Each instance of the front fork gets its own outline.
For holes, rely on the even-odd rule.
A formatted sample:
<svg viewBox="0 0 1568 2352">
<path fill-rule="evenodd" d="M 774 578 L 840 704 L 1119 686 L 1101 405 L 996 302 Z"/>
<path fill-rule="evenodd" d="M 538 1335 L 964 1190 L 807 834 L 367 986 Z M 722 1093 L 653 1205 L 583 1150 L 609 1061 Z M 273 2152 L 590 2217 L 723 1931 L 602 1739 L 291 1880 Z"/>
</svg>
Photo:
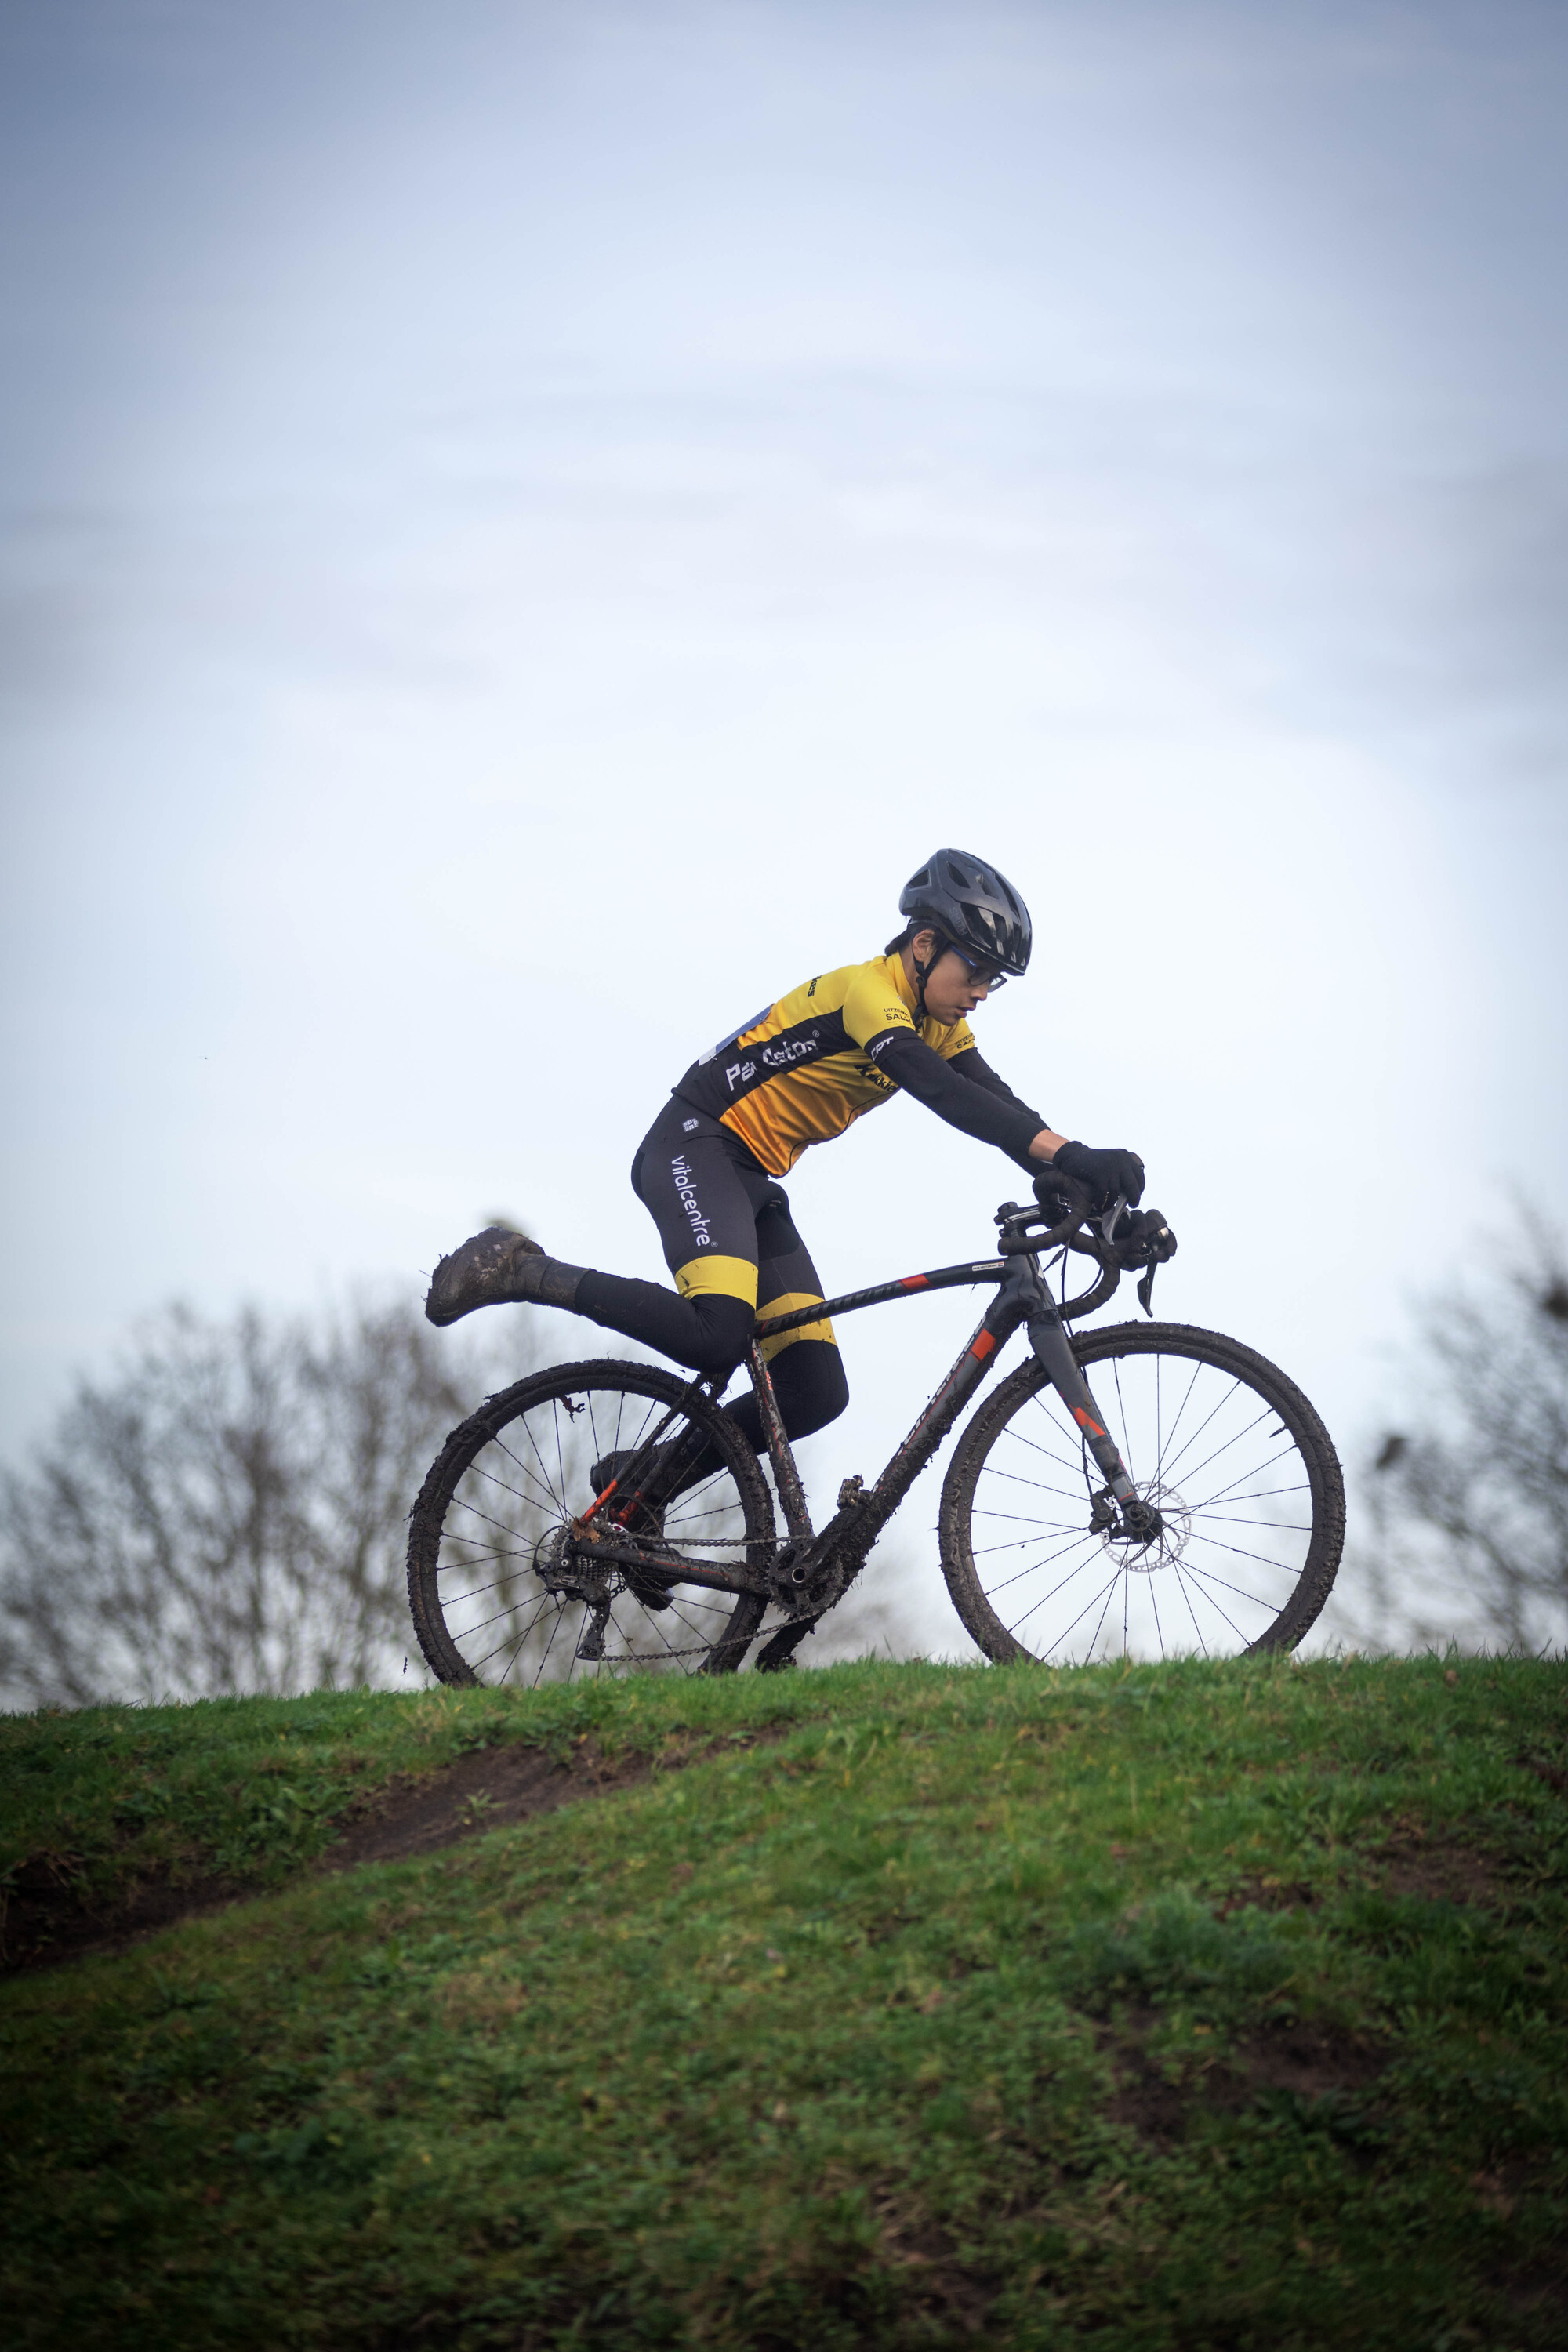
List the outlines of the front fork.
<svg viewBox="0 0 1568 2352">
<path fill-rule="evenodd" d="M 1161 1517 L 1156 1507 L 1139 1496 L 1115 1444 L 1108 1433 L 1090 1389 L 1073 1354 L 1063 1321 L 1037 1276 L 1037 1298 L 1030 1304 L 1026 1329 L 1033 1351 L 1072 1418 L 1106 1483 L 1106 1493 L 1097 1502 L 1093 1525 L 1100 1533 L 1114 1532 L 1117 1524 L 1110 1501 L 1120 1507 L 1121 1531 L 1138 1544 L 1147 1544 L 1161 1533 Z"/>
<path fill-rule="evenodd" d="M 1119 1452 L 1103 1425 L 1093 1395 L 1073 1355 L 1065 1327 L 1055 1308 L 1047 1304 L 1043 1310 L 1031 1313 L 1026 1331 L 1033 1351 L 1079 1428 L 1112 1495 L 1122 1507 L 1138 1498 Z"/>
</svg>

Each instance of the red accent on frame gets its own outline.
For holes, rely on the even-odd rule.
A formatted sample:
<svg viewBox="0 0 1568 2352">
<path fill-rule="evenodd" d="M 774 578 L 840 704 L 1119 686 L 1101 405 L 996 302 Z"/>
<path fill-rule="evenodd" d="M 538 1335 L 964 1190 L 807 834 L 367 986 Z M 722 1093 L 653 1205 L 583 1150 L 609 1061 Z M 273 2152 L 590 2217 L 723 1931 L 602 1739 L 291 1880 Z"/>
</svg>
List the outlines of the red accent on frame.
<svg viewBox="0 0 1568 2352">
<path fill-rule="evenodd" d="M 998 1343 L 994 1335 L 983 1328 L 976 1335 L 968 1352 L 977 1360 L 983 1361 L 995 1349 Z"/>
<path fill-rule="evenodd" d="M 916 1291 L 928 1287 L 927 1277 L 923 1275 L 917 1275 L 900 1278 L 899 1287 L 906 1291 Z"/>
<path fill-rule="evenodd" d="M 1075 1407 L 1073 1411 L 1074 1418 L 1084 1430 L 1096 1436 L 1103 1436 L 1107 1433 L 1092 1418 L 1085 1409 Z"/>
</svg>

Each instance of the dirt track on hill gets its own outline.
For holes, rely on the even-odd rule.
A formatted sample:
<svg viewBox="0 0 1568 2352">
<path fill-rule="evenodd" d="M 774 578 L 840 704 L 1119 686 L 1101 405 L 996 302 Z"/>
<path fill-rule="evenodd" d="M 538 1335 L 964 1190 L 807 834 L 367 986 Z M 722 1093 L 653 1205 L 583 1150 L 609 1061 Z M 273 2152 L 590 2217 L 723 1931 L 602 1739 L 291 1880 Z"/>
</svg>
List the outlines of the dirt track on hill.
<svg viewBox="0 0 1568 2352">
<path fill-rule="evenodd" d="M 335 1874 L 362 1865 L 416 1858 L 451 1847 L 472 1836 L 554 1811 L 564 1803 L 619 1791 L 713 1753 L 713 1743 L 609 1762 L 590 1738 L 559 1761 L 546 1750 L 517 1743 L 471 1751 L 430 1774 L 395 1776 L 343 1817 L 342 1835 L 299 1876 Z M 16 1875 L 5 1911 L 0 1974 L 50 1968 L 76 1958 L 122 1951 L 165 1927 L 280 1890 L 243 1880 L 145 1878 L 106 1903 L 96 1904 L 78 1883 L 45 1865 L 30 1864 Z M 743 1739 L 718 1743 L 728 1749 L 765 1744 L 793 1727 L 775 1727 Z"/>
</svg>

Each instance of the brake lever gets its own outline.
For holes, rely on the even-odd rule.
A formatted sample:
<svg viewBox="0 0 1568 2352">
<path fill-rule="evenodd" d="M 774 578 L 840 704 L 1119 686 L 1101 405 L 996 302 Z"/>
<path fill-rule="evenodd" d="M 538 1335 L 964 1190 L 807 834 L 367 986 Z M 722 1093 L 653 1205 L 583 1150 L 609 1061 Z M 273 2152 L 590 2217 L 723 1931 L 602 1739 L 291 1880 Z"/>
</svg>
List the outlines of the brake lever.
<svg viewBox="0 0 1568 2352">
<path fill-rule="evenodd" d="M 1102 1238 L 1108 1245 L 1113 1242 L 1115 1226 L 1128 1205 L 1127 1196 L 1123 1194 L 1117 1197 L 1100 1220 L 1100 1226 Z"/>
</svg>

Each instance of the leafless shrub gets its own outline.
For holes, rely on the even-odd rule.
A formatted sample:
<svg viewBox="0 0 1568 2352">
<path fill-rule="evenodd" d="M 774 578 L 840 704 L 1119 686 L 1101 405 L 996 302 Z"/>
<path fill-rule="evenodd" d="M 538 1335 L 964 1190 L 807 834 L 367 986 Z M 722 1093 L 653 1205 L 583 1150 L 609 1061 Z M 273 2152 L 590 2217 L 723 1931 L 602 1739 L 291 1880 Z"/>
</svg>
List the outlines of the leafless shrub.
<svg viewBox="0 0 1568 2352">
<path fill-rule="evenodd" d="M 1402 1645 L 1448 1641 L 1535 1649 L 1563 1638 L 1568 1626 L 1568 1269 L 1562 1239 L 1533 1213 L 1521 1210 L 1517 1232 L 1490 1279 L 1435 1292 L 1422 1305 L 1407 1367 L 1414 1409 L 1407 1428 L 1382 1433 L 1369 1451 L 1361 1483 L 1369 1536 L 1353 1563 L 1346 1601 L 1363 1633 Z"/>
<path fill-rule="evenodd" d="M 504 1370 L 464 1335 L 434 1333 L 413 1302 L 363 1302 L 313 1320 L 268 1318 L 252 1308 L 219 1323 L 172 1306 L 145 1326 L 133 1350 L 107 1381 L 82 1381 L 27 1471 L 0 1482 L 0 1691 L 10 1705 L 267 1692 L 398 1679 L 409 1643 L 403 1565 L 406 1512 L 438 1443 L 489 1388 L 527 1370 L 514 1325 Z"/>
</svg>

